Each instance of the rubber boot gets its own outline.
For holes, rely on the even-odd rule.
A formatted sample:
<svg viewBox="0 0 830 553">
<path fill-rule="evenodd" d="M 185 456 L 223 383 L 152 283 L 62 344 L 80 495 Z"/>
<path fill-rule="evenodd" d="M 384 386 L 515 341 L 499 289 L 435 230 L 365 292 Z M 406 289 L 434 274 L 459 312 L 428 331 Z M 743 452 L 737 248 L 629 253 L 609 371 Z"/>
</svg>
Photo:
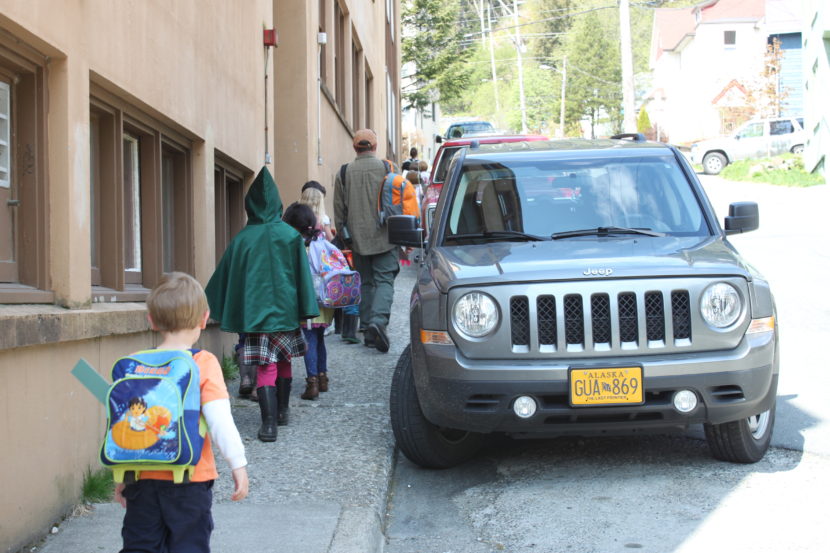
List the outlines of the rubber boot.
<svg viewBox="0 0 830 553">
<path fill-rule="evenodd" d="M 264 442 L 274 442 L 277 438 L 277 420 L 278 404 L 276 392 L 277 390 L 275 386 L 264 386 L 257 389 L 257 394 L 259 402 L 261 413 L 262 424 L 258 432 L 258 439 Z"/>
<path fill-rule="evenodd" d="M 341 339 L 348 343 L 357 344 L 361 341 L 356 337 L 359 315 L 351 315 L 343 313 L 342 318 L 342 327 Z"/>
<path fill-rule="evenodd" d="M 317 399 L 319 395 L 318 378 L 315 376 L 311 376 L 306 379 L 306 388 L 302 395 L 301 394 L 301 399 L 308 400 L 313 400 Z"/>
<path fill-rule="evenodd" d="M 326 372 L 318 372 L 318 380 L 319 392 L 323 393 L 328 392 L 329 388 L 329 380 Z"/>
<path fill-rule="evenodd" d="M 289 401 L 291 389 L 292 378 L 277 378 L 277 396 L 278 400 L 277 423 L 278 426 L 285 426 L 289 421 L 289 416 L 290 412 L 289 407 Z"/>
<path fill-rule="evenodd" d="M 254 390 L 254 386 L 256 378 L 256 366 L 252 365 L 239 365 L 240 380 L 238 394 L 241 397 L 249 397 Z"/>
</svg>

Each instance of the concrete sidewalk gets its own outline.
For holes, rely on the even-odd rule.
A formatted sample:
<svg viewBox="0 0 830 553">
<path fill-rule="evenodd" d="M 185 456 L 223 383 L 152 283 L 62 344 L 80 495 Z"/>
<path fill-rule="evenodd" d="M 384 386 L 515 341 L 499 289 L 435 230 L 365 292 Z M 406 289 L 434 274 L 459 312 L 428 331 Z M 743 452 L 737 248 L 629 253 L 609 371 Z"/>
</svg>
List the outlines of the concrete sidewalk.
<svg viewBox="0 0 830 553">
<path fill-rule="evenodd" d="M 260 422 L 259 405 L 247 400 L 233 399 L 234 418 L 244 441 L 249 462 L 250 494 L 244 502 L 230 502 L 232 480 L 223 460 L 216 458 L 220 476 L 214 488 L 212 551 L 219 553 L 243 551 L 247 553 L 370 553 L 382 550 L 387 490 L 393 467 L 394 443 L 389 423 L 388 400 L 391 377 L 397 358 L 408 342 L 408 304 L 416 272 L 414 267 L 403 267 L 396 281 L 395 300 L 389 330 L 391 347 L 387 355 L 361 345 L 347 345 L 336 334 L 326 337 L 331 390 L 315 401 L 299 400 L 304 387 L 305 370 L 302 359 L 293 360 L 294 387 L 292 391 L 291 418 L 287 426 L 279 427 L 278 442 L 268 444 L 257 441 L 256 435 Z M 115 552 L 120 550 L 123 510 L 117 503 L 97 504 L 89 513 L 68 518 L 56 525 L 57 531 L 27 553 L 74 553 Z M 229 391 L 234 396 L 239 382 L 228 382 Z"/>
</svg>

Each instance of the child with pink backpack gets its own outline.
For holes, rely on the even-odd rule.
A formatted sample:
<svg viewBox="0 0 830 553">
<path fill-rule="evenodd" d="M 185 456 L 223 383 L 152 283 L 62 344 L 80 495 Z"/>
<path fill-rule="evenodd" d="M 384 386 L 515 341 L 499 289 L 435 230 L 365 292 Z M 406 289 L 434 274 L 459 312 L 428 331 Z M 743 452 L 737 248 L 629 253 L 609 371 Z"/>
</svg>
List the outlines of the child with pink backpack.
<svg viewBox="0 0 830 553">
<path fill-rule="evenodd" d="M 307 350 L 304 359 L 307 373 L 306 388 L 300 398 L 312 401 L 317 398 L 320 392 L 328 392 L 329 386 L 325 340 L 325 330 L 332 322 L 334 315 L 334 309 L 359 303 L 360 295 L 360 275 L 350 269 L 341 251 L 326 240 L 316 222 L 316 218 L 311 208 L 307 205 L 295 202 L 287 208 L 282 219 L 297 230 L 305 241 L 308 259 L 320 311 L 320 316 L 307 322 L 302 328 L 307 345 Z"/>
</svg>

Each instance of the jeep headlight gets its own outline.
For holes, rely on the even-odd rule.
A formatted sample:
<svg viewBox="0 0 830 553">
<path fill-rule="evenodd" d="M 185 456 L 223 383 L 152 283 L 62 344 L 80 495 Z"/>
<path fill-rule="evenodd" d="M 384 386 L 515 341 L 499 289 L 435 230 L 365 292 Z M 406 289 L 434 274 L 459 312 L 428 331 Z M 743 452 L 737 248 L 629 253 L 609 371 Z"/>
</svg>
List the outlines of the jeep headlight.
<svg viewBox="0 0 830 553">
<path fill-rule="evenodd" d="M 472 292 L 464 295 L 456 301 L 453 311 L 453 318 L 456 328 L 461 332 L 471 337 L 478 338 L 486 335 L 494 329 L 498 321 L 499 314 L 495 301 L 489 296 L 480 292 Z"/>
<path fill-rule="evenodd" d="M 701 298 L 700 307 L 701 314 L 706 322 L 711 325 L 718 328 L 725 328 L 735 323 L 739 318 L 741 311 L 741 300 L 737 290 L 731 284 L 720 282 L 708 286 L 704 291 Z"/>
</svg>

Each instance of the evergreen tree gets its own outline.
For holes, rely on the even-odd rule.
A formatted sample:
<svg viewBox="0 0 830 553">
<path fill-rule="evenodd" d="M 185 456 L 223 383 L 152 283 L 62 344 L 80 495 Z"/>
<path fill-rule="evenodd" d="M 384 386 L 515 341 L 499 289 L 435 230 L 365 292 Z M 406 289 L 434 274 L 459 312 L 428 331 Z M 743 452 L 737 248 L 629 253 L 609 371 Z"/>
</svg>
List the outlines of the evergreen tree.
<svg viewBox="0 0 830 553">
<path fill-rule="evenodd" d="M 467 91 L 470 84 L 471 67 L 465 63 L 471 51 L 462 46 L 463 32 L 457 24 L 459 15 L 459 0 L 408 0 L 403 4 L 402 25 L 404 30 L 402 44 L 402 62 L 414 62 L 415 66 L 414 82 L 402 90 L 409 107 L 423 109 L 433 102 L 451 103 Z"/>
<path fill-rule="evenodd" d="M 601 118 L 608 118 L 616 129 L 621 128 L 622 118 L 621 106 L 622 100 L 619 44 L 609 34 L 596 12 L 590 12 L 575 20 L 567 45 L 568 59 L 567 96 L 566 101 L 566 118 L 569 124 L 576 122 L 583 117 L 589 117 L 591 121 L 592 135 L 597 124 Z"/>
<path fill-rule="evenodd" d="M 640 110 L 637 120 L 637 130 L 638 132 L 646 134 L 650 132 L 652 128 L 652 124 L 649 117 L 644 105 Z"/>
</svg>

